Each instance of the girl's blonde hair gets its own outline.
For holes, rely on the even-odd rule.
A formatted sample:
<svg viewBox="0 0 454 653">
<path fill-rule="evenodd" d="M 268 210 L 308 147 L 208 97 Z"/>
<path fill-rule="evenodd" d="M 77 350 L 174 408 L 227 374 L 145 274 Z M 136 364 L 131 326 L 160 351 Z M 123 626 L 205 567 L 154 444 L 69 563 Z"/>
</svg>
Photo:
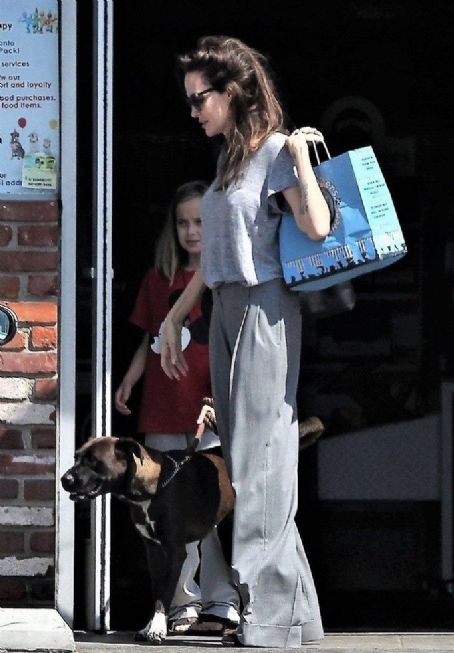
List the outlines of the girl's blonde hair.
<svg viewBox="0 0 454 653">
<path fill-rule="evenodd" d="M 178 187 L 169 206 L 166 219 L 163 228 L 156 244 L 155 253 L 155 267 L 172 285 L 177 269 L 187 264 L 188 260 L 188 254 L 181 246 L 178 240 L 176 225 L 176 210 L 178 205 L 197 197 L 202 198 L 207 189 L 207 185 L 201 181 L 190 181 Z"/>
<path fill-rule="evenodd" d="M 233 128 L 220 161 L 219 188 L 224 190 L 241 175 L 245 165 L 253 152 L 257 150 L 268 136 L 277 131 L 285 131 L 283 112 L 268 66 L 266 57 L 238 39 L 224 36 L 206 36 L 199 39 L 195 49 L 177 58 L 180 71 L 184 74 L 195 71 L 200 72 L 209 86 L 221 93 L 228 92 L 231 98 L 231 108 L 233 119 Z"/>
</svg>

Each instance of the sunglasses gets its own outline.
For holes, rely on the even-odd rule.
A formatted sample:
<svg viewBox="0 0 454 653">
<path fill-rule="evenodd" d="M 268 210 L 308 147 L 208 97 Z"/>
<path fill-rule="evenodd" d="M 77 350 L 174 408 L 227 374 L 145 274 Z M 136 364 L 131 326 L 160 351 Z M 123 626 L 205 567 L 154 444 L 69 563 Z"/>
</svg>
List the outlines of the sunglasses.
<svg viewBox="0 0 454 653">
<path fill-rule="evenodd" d="M 198 111 L 202 108 L 206 98 L 205 96 L 209 93 L 216 90 L 212 86 L 198 93 L 195 93 L 185 98 L 186 103 L 192 108 Z"/>
</svg>

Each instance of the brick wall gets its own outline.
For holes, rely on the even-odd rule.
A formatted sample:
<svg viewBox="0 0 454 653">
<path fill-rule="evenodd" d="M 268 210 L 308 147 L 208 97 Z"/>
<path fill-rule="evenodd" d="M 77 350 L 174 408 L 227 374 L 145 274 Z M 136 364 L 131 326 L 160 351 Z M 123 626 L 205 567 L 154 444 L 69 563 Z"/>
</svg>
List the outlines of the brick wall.
<svg viewBox="0 0 454 653">
<path fill-rule="evenodd" d="M 57 345 L 59 237 L 57 202 L 0 202 L 0 303 L 7 304 L 18 316 L 18 331 L 13 340 L 0 348 L 0 606 L 24 607 L 52 605 L 54 598 L 55 501 L 55 419 L 57 384 Z"/>
</svg>

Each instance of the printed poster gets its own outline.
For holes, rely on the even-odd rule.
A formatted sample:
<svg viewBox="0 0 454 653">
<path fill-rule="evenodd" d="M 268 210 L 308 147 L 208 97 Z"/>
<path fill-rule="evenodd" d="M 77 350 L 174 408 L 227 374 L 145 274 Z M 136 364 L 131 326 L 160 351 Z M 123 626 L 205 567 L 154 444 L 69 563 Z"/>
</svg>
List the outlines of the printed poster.
<svg viewBox="0 0 454 653">
<path fill-rule="evenodd" d="M 59 129 L 58 35 L 59 31 L 58 0 L 45 0 L 45 5 L 34 0 L 1 0 L 0 5 L 0 195 L 56 195 L 59 169 Z"/>
</svg>

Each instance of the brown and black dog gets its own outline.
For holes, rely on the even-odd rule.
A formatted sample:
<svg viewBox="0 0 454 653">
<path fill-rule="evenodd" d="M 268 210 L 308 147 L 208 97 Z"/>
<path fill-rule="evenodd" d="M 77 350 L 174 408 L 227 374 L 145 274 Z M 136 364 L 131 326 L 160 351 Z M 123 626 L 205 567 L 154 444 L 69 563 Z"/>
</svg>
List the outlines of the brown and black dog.
<svg viewBox="0 0 454 653">
<path fill-rule="evenodd" d="M 162 452 L 143 446 L 131 438 L 106 437 L 90 439 L 76 452 L 75 463 L 61 478 L 62 485 L 73 500 L 92 499 L 100 495 L 110 493 L 129 504 L 131 518 L 145 545 L 152 586 L 152 603 L 154 611 L 149 623 L 136 634 L 136 639 L 158 644 L 167 637 L 167 619 L 171 602 L 186 554 L 185 544 L 205 537 L 211 529 L 233 511 L 234 495 L 222 457 L 209 451 L 194 452 L 198 440 L 186 450 Z M 300 441 L 321 435 L 324 430 L 319 418 L 310 418 L 300 424 Z"/>
<path fill-rule="evenodd" d="M 64 488 L 73 500 L 92 499 L 102 494 L 110 493 L 129 504 L 132 521 L 142 536 L 145 545 L 148 565 L 152 582 L 153 615 L 147 626 L 136 634 L 136 639 L 158 643 L 165 639 L 167 634 L 167 617 L 170 605 L 186 554 L 185 546 L 187 542 L 200 540 L 233 509 L 234 497 L 223 459 L 212 453 L 177 451 L 163 453 L 143 446 L 131 438 L 102 437 L 89 440 L 76 452 L 75 463 L 62 477 L 61 481 Z"/>
</svg>

